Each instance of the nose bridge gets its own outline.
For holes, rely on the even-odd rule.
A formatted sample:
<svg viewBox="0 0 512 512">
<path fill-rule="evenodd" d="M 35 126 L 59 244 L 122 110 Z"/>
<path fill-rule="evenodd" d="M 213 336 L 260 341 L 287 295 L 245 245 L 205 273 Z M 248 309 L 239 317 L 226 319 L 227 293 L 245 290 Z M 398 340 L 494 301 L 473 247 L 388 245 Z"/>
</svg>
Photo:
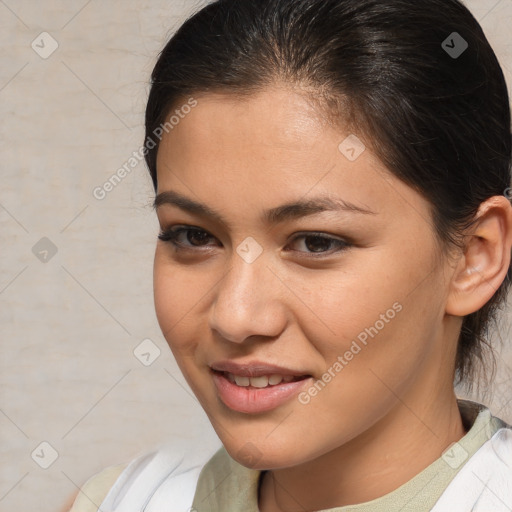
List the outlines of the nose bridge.
<svg viewBox="0 0 512 512">
<path fill-rule="evenodd" d="M 264 256 L 263 251 L 256 246 L 255 241 L 246 239 L 233 251 L 230 269 L 219 283 L 210 316 L 210 327 L 218 332 L 224 338 L 234 342 L 241 342 L 249 336 L 256 335 L 275 336 L 279 331 L 281 318 L 277 310 L 276 297 L 277 284 L 272 281 L 278 281 L 267 266 L 268 262 Z"/>
</svg>

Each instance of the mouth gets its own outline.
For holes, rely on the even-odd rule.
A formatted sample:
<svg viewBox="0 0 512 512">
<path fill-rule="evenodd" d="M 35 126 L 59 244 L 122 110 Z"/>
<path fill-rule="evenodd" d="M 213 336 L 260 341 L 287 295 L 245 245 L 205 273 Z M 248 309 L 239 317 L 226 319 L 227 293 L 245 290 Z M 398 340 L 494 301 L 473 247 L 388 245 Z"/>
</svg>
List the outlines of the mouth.
<svg viewBox="0 0 512 512">
<path fill-rule="evenodd" d="M 232 383 L 240 387 L 261 389 L 276 386 L 282 383 L 296 382 L 312 376 L 309 375 L 296 376 L 292 375 L 284 375 L 275 373 L 266 375 L 254 376 L 239 375 L 229 372 L 213 370 L 217 375 L 221 375 Z"/>
<path fill-rule="evenodd" d="M 249 414 L 255 414 L 273 410 L 287 402 L 304 388 L 312 384 L 313 377 L 309 374 L 301 374 L 295 371 L 271 365 L 258 364 L 244 365 L 234 365 L 231 361 L 211 366 L 211 373 L 220 401 L 231 410 Z"/>
</svg>

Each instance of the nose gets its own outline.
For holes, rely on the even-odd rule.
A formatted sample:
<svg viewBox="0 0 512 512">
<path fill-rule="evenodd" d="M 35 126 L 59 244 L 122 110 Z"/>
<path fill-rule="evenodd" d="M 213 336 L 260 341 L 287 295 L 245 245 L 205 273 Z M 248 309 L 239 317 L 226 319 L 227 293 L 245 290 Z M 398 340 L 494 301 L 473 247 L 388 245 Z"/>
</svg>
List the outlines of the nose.
<svg viewBox="0 0 512 512">
<path fill-rule="evenodd" d="M 209 319 L 210 328 L 215 331 L 224 339 L 234 343 L 240 343 L 252 336 L 277 337 L 285 327 L 286 321 L 285 290 L 275 271 L 268 267 L 268 263 L 263 254 L 251 263 L 246 262 L 234 251 L 230 267 L 218 284 L 211 307 Z"/>
</svg>

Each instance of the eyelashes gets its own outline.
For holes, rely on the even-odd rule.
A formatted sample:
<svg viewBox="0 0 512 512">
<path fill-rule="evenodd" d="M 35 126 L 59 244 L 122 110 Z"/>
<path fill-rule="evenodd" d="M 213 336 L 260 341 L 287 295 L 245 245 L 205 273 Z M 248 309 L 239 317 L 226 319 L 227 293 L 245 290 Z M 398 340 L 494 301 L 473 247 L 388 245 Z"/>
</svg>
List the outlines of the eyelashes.
<svg viewBox="0 0 512 512">
<path fill-rule="evenodd" d="M 175 251 L 200 254 L 210 250 L 212 246 L 202 243 L 215 238 L 206 231 L 200 228 L 189 226 L 179 226 L 160 231 L 158 239 L 165 243 L 171 244 Z M 293 252 L 302 253 L 314 258 L 329 256 L 335 253 L 341 252 L 346 250 L 352 246 L 351 242 L 337 238 L 332 237 L 320 232 L 303 232 L 297 234 L 287 245 L 287 247 L 294 244 L 299 240 L 304 240 L 305 251 L 299 250 L 292 250 Z M 326 246 L 335 247 L 335 250 L 321 250 Z"/>
<path fill-rule="evenodd" d="M 203 233 L 210 235 L 205 231 L 198 228 L 186 227 L 183 227 L 175 229 L 162 230 L 158 236 L 158 239 L 167 242 L 171 243 L 179 248 L 187 244 L 178 241 L 180 234 L 185 233 Z M 198 246 L 193 246 L 193 245 L 189 247 L 200 247 Z"/>
</svg>

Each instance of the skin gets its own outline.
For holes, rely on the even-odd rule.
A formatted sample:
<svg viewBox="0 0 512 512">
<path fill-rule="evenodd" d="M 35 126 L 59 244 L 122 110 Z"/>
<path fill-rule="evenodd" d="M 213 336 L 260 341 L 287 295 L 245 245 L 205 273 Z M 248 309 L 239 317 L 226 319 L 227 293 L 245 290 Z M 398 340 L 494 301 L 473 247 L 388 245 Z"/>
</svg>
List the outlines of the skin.
<svg viewBox="0 0 512 512">
<path fill-rule="evenodd" d="M 481 308 L 504 279 L 509 263 L 512 240 L 512 209 L 506 198 L 494 197 L 481 206 L 481 221 L 475 227 L 466 252 L 448 258 L 434 236 L 430 206 L 422 196 L 389 173 L 368 147 L 355 161 L 349 161 L 337 147 L 352 131 L 328 125 L 317 108 L 301 92 L 281 83 L 244 98 L 210 93 L 197 97 L 198 104 L 161 142 L 157 161 L 158 193 L 172 190 L 209 206 L 223 216 L 227 225 L 205 216 L 190 213 L 168 203 L 156 208 L 161 230 L 182 224 L 203 230 L 202 236 L 182 235 L 179 240 L 192 250 L 176 251 L 170 242 L 157 241 L 154 265 L 154 298 L 158 322 L 179 366 L 230 455 L 246 467 L 269 470 L 262 479 L 258 506 L 262 512 L 317 510 L 371 501 L 396 489 L 441 456 L 442 452 L 465 434 L 452 385 L 456 344 L 463 316 Z M 255 414 L 232 411 L 219 399 L 207 365 L 225 358 L 245 362 L 256 359 L 296 369 L 319 380 L 365 328 L 371 327 L 397 301 L 402 308 L 306 406 L 294 397 L 272 411 Z M 262 211 L 293 200 L 309 198 L 327 193 L 373 211 L 373 215 L 342 211 L 324 212 L 270 226 L 259 220 Z M 235 249 L 250 235 L 264 250 L 253 263 L 244 262 Z M 345 249 L 299 236 L 309 231 L 354 243 Z M 324 258 L 315 258 L 318 244 Z"/>
</svg>

